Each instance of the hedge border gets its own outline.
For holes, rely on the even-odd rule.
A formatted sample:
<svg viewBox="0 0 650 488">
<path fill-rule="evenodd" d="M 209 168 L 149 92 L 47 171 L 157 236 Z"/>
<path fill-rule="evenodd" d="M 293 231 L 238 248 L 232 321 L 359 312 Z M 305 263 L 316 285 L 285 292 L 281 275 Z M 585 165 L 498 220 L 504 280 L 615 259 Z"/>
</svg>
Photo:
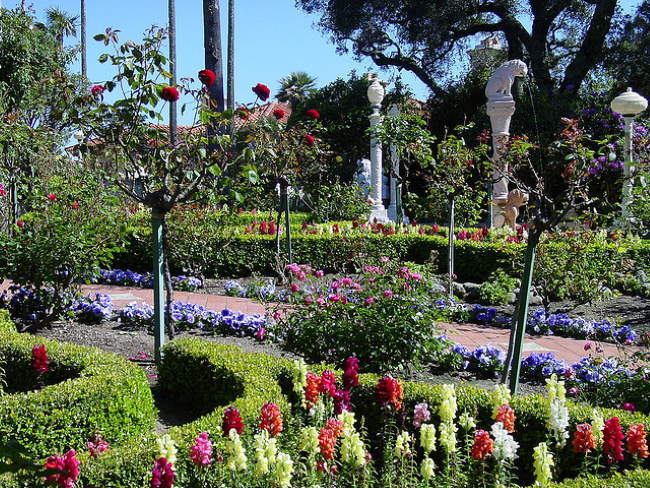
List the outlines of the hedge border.
<svg viewBox="0 0 650 488">
<path fill-rule="evenodd" d="M 340 235 L 295 235 L 292 240 L 294 261 L 307 264 L 326 271 L 337 271 L 351 268 L 352 263 L 364 256 L 376 258 L 384 255 L 404 261 L 410 261 L 421 264 L 429 261 L 432 253 L 438 253 L 437 265 L 439 273 L 445 273 L 447 264 L 445 259 L 447 242 L 446 237 L 408 234 L 383 236 L 375 235 L 344 236 Z M 247 235 L 237 235 L 228 237 L 214 237 L 204 243 L 211 258 L 208 268 L 202 270 L 205 276 L 230 276 L 235 277 L 274 273 L 275 259 L 275 236 Z M 524 244 L 515 244 L 466 241 L 456 241 L 455 273 L 460 281 L 483 282 L 492 272 L 500 268 L 513 275 L 519 274 L 518 263 L 523 263 Z M 151 262 L 151 249 L 148 231 L 144 230 L 130 240 L 125 252 L 116 256 L 113 267 L 123 269 L 134 269 L 142 271 L 142 264 Z M 639 267 L 650 273 L 650 242 L 644 241 L 625 245 L 621 252 L 635 260 Z M 602 262 L 619 251 L 615 245 L 596 246 L 590 252 L 594 254 L 594 262 Z M 199 263 L 178 262 L 191 257 L 179 257 L 172 248 L 171 263 L 174 272 L 197 268 Z"/>
<path fill-rule="evenodd" d="M 290 380 L 292 368 L 292 361 L 259 353 L 242 352 L 237 346 L 214 343 L 195 338 L 173 341 L 165 346 L 159 378 L 166 392 L 174 394 L 179 401 L 194 401 L 200 410 L 209 412 L 197 420 L 169 430 L 169 434 L 178 443 L 179 455 L 176 472 L 181 476 L 191 467 L 186 453 L 192 440 L 199 432 L 206 431 L 219 449 L 223 411 L 229 404 L 239 409 L 247 426 L 253 426 L 263 402 L 273 401 L 279 404 L 286 422 L 291 423 L 288 400 L 292 400 Z M 144 488 L 148 486 L 152 461 L 155 454 L 155 436 L 150 434 L 106 453 L 98 459 L 82 456 L 81 486 L 101 486 L 105 488 Z M 517 414 L 517 430 L 515 436 L 529 456 L 545 429 L 544 400 L 541 395 L 514 398 L 512 404 Z M 487 390 L 467 385 L 457 386 L 459 414 L 465 410 L 476 417 L 482 426 L 490 422 L 490 396 Z M 366 427 L 371 425 L 373 417 L 381 414 L 375 400 L 375 386 L 379 376 L 371 374 L 363 374 L 353 396 L 356 411 L 367 418 Z M 624 427 L 631 423 L 643 423 L 646 427 L 650 427 L 650 416 L 617 410 L 583 406 L 569 401 L 571 426 L 589 420 L 594 408 L 606 418 L 617 415 Z M 434 412 L 442 397 L 442 386 L 404 381 L 404 407 L 410 411 L 417 402 L 426 401 Z M 592 479 L 588 487 L 596 488 L 627 485 L 611 485 L 608 479 Z M 553 487 L 580 488 L 588 486 L 569 480 L 563 483 L 555 483 Z M 641 471 L 634 476 L 641 483 L 650 478 L 650 471 Z M 320 372 L 329 366 L 320 365 L 309 368 L 315 372 Z M 628 488 L 636 488 L 645 484 L 631 484 Z M 530 458 L 520 460 L 528 464 L 532 462 Z M 6 488 L 28 486 L 16 484 Z M 620 479 L 622 475 L 614 475 L 613 479 Z"/>
<path fill-rule="evenodd" d="M 116 355 L 104 352 L 95 348 L 60 342 L 17 332 L 6 310 L 0 310 L 0 365 L 5 371 L 11 383 L 32 388 L 34 384 L 34 374 L 31 368 L 31 350 L 34 345 L 45 344 L 50 362 L 50 371 L 46 374 L 61 382 L 44 387 L 39 390 L 0 396 L 0 444 L 12 439 L 24 446 L 32 456 L 41 457 L 73 448 L 85 448 L 85 443 L 93 433 L 100 432 L 109 443 L 119 443 L 131 437 L 150 431 L 156 418 L 156 409 L 145 372 L 138 366 Z"/>
</svg>

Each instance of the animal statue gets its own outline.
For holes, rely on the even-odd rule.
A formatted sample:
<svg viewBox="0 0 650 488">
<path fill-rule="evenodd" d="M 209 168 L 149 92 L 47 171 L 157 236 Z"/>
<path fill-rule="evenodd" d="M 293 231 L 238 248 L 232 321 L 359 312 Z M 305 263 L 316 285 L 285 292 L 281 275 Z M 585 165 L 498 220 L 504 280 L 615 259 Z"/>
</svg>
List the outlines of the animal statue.
<svg viewBox="0 0 650 488">
<path fill-rule="evenodd" d="M 516 221 L 519 214 L 519 207 L 528 204 L 528 194 L 519 189 L 514 189 L 509 192 L 507 201 L 503 208 L 503 214 L 505 222 L 512 230 L 516 229 Z"/>
<path fill-rule="evenodd" d="M 487 83 L 485 90 L 485 94 L 489 101 L 498 100 L 512 100 L 511 88 L 516 77 L 522 77 L 527 75 L 528 71 L 527 65 L 522 60 L 511 60 L 504 63 L 493 72 Z"/>
</svg>

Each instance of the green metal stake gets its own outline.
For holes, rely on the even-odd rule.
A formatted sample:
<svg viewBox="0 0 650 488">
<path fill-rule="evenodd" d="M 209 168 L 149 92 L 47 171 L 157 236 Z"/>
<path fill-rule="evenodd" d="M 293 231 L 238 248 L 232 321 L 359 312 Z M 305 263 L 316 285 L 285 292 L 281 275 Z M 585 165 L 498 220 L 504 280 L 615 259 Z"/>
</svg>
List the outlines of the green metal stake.
<svg viewBox="0 0 650 488">
<path fill-rule="evenodd" d="M 163 245 L 163 235 L 162 216 L 159 210 L 152 208 L 152 227 L 153 249 L 154 298 L 154 337 L 155 359 L 158 363 L 162 357 L 162 349 L 165 343 L 165 321 L 164 306 L 165 302 L 164 297 L 165 288 L 164 283 L 164 273 L 163 260 L 164 256 Z"/>
<path fill-rule="evenodd" d="M 396 185 L 395 195 L 396 203 L 396 219 L 399 224 L 403 223 L 404 219 L 401 200 L 402 186 L 401 178 L 399 178 Z"/>
<path fill-rule="evenodd" d="M 288 187 L 284 187 L 284 202 L 283 200 L 284 206 L 285 216 L 286 234 L 287 246 L 288 262 L 289 264 L 293 263 L 292 252 L 291 232 L 290 221 L 289 196 L 288 198 Z"/>
<path fill-rule="evenodd" d="M 521 359 L 528 317 L 529 295 L 532 283 L 532 279 L 535 259 L 537 243 L 529 241 L 525 255 L 525 265 L 520 290 L 520 303 L 518 303 L 516 321 L 514 324 L 514 330 L 510 332 L 514 335 L 513 350 L 509 382 L 510 391 L 513 395 L 517 393 L 521 366 Z"/>
</svg>

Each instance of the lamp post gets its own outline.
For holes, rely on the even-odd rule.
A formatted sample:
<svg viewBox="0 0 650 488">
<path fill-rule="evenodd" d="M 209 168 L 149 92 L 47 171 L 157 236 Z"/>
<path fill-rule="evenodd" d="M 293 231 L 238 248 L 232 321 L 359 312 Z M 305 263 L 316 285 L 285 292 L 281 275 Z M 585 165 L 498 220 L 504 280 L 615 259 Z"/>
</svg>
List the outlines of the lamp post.
<svg viewBox="0 0 650 488">
<path fill-rule="evenodd" d="M 613 111 L 623 115 L 624 121 L 624 146 L 623 150 L 624 164 L 624 176 L 621 221 L 620 220 L 621 227 L 628 227 L 630 222 L 629 206 L 632 199 L 634 169 L 633 144 L 633 122 L 635 117 L 646 109 L 649 101 L 628 87 L 627 90 L 612 100 L 610 106 Z"/>
<path fill-rule="evenodd" d="M 388 222 L 388 215 L 382 201 L 382 147 L 376 137 L 372 136 L 370 141 L 371 167 L 371 181 L 370 198 L 372 202 L 369 221 Z M 385 90 L 383 84 L 376 75 L 369 75 L 371 83 L 367 91 L 367 96 L 372 108 L 372 112 L 369 117 L 371 129 L 380 124 L 383 118 L 380 113 L 381 105 L 385 95 Z"/>
</svg>

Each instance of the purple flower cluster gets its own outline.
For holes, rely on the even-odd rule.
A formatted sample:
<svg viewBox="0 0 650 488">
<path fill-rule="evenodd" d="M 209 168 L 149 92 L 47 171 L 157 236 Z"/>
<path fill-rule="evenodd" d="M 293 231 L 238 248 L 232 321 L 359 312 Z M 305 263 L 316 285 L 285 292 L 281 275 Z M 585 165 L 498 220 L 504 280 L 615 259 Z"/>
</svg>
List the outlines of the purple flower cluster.
<svg viewBox="0 0 650 488">
<path fill-rule="evenodd" d="M 172 305 L 171 317 L 175 327 L 181 330 L 196 328 L 217 334 L 254 337 L 262 340 L 266 333 L 267 319 L 261 314 L 246 314 L 225 309 L 219 312 L 210 310 L 203 306 L 179 301 L 174 301 Z M 144 328 L 153 326 L 153 309 L 150 305 L 131 303 L 118 312 L 121 322 L 132 327 Z"/>
<path fill-rule="evenodd" d="M 560 377 L 564 377 L 565 373 L 570 369 L 564 361 L 556 359 L 552 352 L 538 353 L 540 352 L 533 352 L 521 361 L 521 374 L 523 378 L 534 381 L 540 381 L 550 377 L 554 374 Z"/>
<path fill-rule="evenodd" d="M 118 311 L 118 320 L 123 324 L 131 327 L 140 328 L 145 328 L 153 324 L 152 319 L 153 321 L 154 310 L 152 306 L 145 303 L 138 304 L 134 302 L 132 302 Z"/>
<path fill-rule="evenodd" d="M 609 161 L 606 156 L 598 156 L 600 157 L 591 160 L 591 165 L 588 170 L 588 173 L 593 176 L 598 174 L 608 169 L 614 170 L 618 170 L 622 169 L 624 165 L 622 161 L 615 160 Z"/>
<path fill-rule="evenodd" d="M 271 301 L 286 302 L 291 293 L 291 290 L 276 288 L 275 284 L 271 283 L 257 284 L 243 285 L 235 281 L 231 280 L 224 283 L 224 289 L 227 296 L 256 299 L 267 301 Z"/>
<path fill-rule="evenodd" d="M 78 321 L 88 323 L 97 323 L 111 318 L 113 310 L 113 305 L 111 299 L 107 294 L 97 293 L 94 299 L 87 297 L 83 297 L 75 303 L 71 309 Z"/>
<path fill-rule="evenodd" d="M 506 355 L 504 351 L 489 344 L 481 346 L 472 351 L 466 347 L 459 344 L 452 344 L 450 350 L 445 359 L 448 364 L 453 368 L 471 372 L 481 376 L 491 377 L 496 375 L 503 367 Z"/>
<path fill-rule="evenodd" d="M 51 315 L 55 309 L 65 314 L 70 310 L 74 303 L 76 298 L 72 292 L 66 292 L 60 293 L 48 288 L 39 289 L 29 285 L 28 286 L 10 285 L 8 292 L 4 291 L 0 296 L 0 307 L 8 310 L 12 317 L 30 321 L 34 321 Z"/>
<path fill-rule="evenodd" d="M 628 325 L 618 326 L 606 319 L 598 321 L 589 321 L 580 317 L 574 319 L 562 313 L 554 314 L 548 314 L 540 308 L 534 311 L 528 323 L 529 331 L 536 334 L 547 335 L 555 335 L 580 339 L 589 339 L 613 342 L 625 344 L 633 344 L 637 342 L 638 336 L 636 332 Z"/>
<path fill-rule="evenodd" d="M 125 286 L 130 286 L 146 288 L 152 288 L 154 283 L 154 279 L 152 274 L 147 272 L 142 274 L 131 270 L 122 270 L 118 269 L 110 270 L 100 269 L 97 274 L 91 281 L 95 283 Z M 172 286 L 174 290 L 192 292 L 203 287 L 203 282 L 198 278 L 191 276 L 180 275 L 172 277 Z"/>
<path fill-rule="evenodd" d="M 572 375 L 578 384 L 595 385 L 606 382 L 610 385 L 623 379 L 635 375 L 630 369 L 620 365 L 616 358 L 595 358 L 590 356 L 581 358 L 578 362 L 572 365 Z"/>
</svg>

